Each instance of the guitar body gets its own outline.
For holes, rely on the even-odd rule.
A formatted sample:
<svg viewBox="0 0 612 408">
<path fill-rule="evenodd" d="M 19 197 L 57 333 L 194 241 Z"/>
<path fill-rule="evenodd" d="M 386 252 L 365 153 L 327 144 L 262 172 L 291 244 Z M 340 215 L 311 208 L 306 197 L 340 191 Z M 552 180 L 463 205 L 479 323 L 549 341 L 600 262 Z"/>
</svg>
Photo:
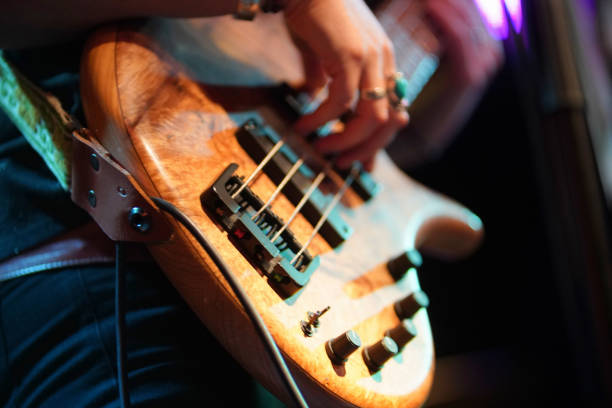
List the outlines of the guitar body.
<svg viewBox="0 0 612 408">
<path fill-rule="evenodd" d="M 483 232 L 479 218 L 458 204 L 425 188 L 402 174 L 382 152 L 371 175 L 382 187 L 379 193 L 366 202 L 350 187 L 336 209 L 352 230 L 350 237 L 335 249 L 318 233 L 307 250 L 321 262 L 304 288 L 283 293 L 235 244 L 212 214 L 203 208 L 201 198 L 232 163 L 239 165 L 235 173 L 246 178 L 258 164 L 237 140 L 236 129 L 251 116 L 273 127 L 279 135 L 289 135 L 289 123 L 273 106 L 270 86 L 281 81 L 298 84 L 302 75 L 297 52 L 292 46 L 279 16 L 265 16 L 254 24 L 225 18 L 191 21 L 153 21 L 143 25 L 126 24 L 108 27 L 95 34 L 88 44 L 82 62 L 82 93 L 89 128 L 117 161 L 130 171 L 149 195 L 165 198 L 186 213 L 220 252 L 257 307 L 284 356 L 310 406 L 419 407 L 426 400 L 434 374 L 434 346 L 426 310 L 421 308 L 412 319 L 419 333 L 377 372 L 371 372 L 363 361 L 362 348 L 351 354 L 345 365 L 331 364 L 324 343 L 352 328 L 359 336 L 364 347 L 380 340 L 386 331 L 400 324 L 392 304 L 420 288 L 415 267 L 398 277 L 389 273 L 387 262 L 411 249 L 424 249 L 450 258 L 470 252 L 478 243 Z M 171 241 L 150 245 L 151 252 L 170 280 L 207 327 L 244 368 L 284 401 L 290 400 L 249 319 L 215 265 L 186 230 L 171 219 L 175 232 Z M 300 213 L 289 226 L 297 241 L 306 243 L 314 226 Z M 264 173 L 249 188 L 264 201 L 271 196 L 277 184 Z M 320 318 L 320 324 L 311 337 L 305 335 L 300 324 L 307 314 L 329 306 L 330 310 Z M 271 206 L 280 219 L 288 219 L 296 205 L 281 193 Z M 321 185 L 322 194 L 334 194 L 334 188 Z M 298 152 L 301 146 L 297 140 L 291 147 Z"/>
</svg>

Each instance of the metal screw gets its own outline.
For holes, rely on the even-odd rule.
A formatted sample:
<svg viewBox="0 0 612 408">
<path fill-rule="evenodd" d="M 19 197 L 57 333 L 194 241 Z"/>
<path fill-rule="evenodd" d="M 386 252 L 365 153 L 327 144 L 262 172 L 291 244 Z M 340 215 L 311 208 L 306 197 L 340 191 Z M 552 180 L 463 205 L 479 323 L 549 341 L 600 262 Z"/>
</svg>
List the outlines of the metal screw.
<svg viewBox="0 0 612 408">
<path fill-rule="evenodd" d="M 130 225 L 136 230 L 143 233 L 147 232 L 151 226 L 151 217 L 146 211 L 141 208 L 136 206 L 131 209 L 129 213 L 129 217 L 128 217 Z"/>
<path fill-rule="evenodd" d="M 88 193 L 88 200 L 91 206 L 92 207 L 96 207 L 97 202 L 96 195 L 94 190 L 89 190 Z"/>
<path fill-rule="evenodd" d="M 252 130 L 256 129 L 256 123 L 251 119 L 249 119 L 249 120 L 245 125 L 246 130 L 252 131 Z"/>
<path fill-rule="evenodd" d="M 97 154 L 93 153 L 90 156 L 90 163 L 92 167 L 95 171 L 98 171 L 99 169 L 99 160 Z"/>
<path fill-rule="evenodd" d="M 328 306 L 321 311 L 313 312 L 307 312 L 308 321 L 303 321 L 305 320 L 300 321 L 300 325 L 303 331 L 306 336 L 311 337 L 319 326 L 320 324 L 319 318 L 331 308 Z"/>
<path fill-rule="evenodd" d="M 119 186 L 117 189 L 118 192 L 121 197 L 126 197 L 127 195 L 127 190 L 123 187 Z"/>
<path fill-rule="evenodd" d="M 302 320 L 301 322 L 300 320 L 300 325 L 303 332 L 307 337 L 311 337 L 314 333 L 314 328 L 307 322 Z"/>
</svg>

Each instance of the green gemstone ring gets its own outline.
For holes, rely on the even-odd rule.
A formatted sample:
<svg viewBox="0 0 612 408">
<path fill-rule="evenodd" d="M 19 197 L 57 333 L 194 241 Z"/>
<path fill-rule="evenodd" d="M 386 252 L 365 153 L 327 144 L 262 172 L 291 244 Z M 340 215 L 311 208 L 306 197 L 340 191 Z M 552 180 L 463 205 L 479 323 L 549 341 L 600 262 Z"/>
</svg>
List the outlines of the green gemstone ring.
<svg viewBox="0 0 612 408">
<path fill-rule="evenodd" d="M 403 110 L 407 109 L 408 105 L 408 88 L 409 84 L 407 80 L 402 72 L 397 72 L 389 76 L 388 81 L 388 95 L 389 101 L 392 107 L 397 110 Z"/>
</svg>

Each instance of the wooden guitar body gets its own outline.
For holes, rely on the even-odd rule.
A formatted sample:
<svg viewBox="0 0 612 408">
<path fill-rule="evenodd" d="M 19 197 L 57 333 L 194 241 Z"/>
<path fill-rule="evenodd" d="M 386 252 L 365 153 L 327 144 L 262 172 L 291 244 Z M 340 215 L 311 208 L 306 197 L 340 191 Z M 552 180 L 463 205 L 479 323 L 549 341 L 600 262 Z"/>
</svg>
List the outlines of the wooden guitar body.
<svg viewBox="0 0 612 408">
<path fill-rule="evenodd" d="M 257 306 L 305 396 L 311 406 L 418 407 L 427 399 L 434 371 L 434 345 L 425 308 L 418 311 L 412 319 L 419 333 L 377 372 L 371 372 L 364 363 L 361 348 L 352 354 L 344 365 L 332 364 L 325 349 L 325 342 L 352 328 L 360 337 L 364 347 L 380 340 L 386 331 L 401 323 L 392 304 L 419 289 L 416 268 L 412 268 L 398 277 L 388 271 L 387 262 L 412 249 L 425 249 L 444 256 L 459 256 L 472 250 L 483 235 L 480 218 L 456 203 L 430 191 L 402 174 L 382 152 L 371 176 L 382 186 L 379 193 L 366 202 L 350 187 L 338 206 L 339 215 L 353 231 L 347 239 L 335 249 L 318 233 L 307 250 L 321 261 L 306 285 L 298 290 L 284 292 L 240 251 L 211 212 L 204 209 L 201 199 L 232 162 L 239 165 L 235 173 L 246 178 L 258 164 L 237 140 L 236 130 L 247 118 L 256 118 L 291 140 L 290 125 L 274 106 L 270 85 L 283 81 L 297 84 L 301 79 L 299 59 L 278 16 L 261 16 L 255 24 L 226 18 L 191 21 L 154 21 L 141 25 L 119 25 L 102 29 L 89 42 L 82 61 L 82 92 L 89 127 L 117 161 L 132 173 L 147 193 L 173 203 L 190 217 L 223 256 Z M 182 296 L 221 343 L 257 379 L 286 402 L 289 398 L 248 318 L 214 264 L 187 231 L 173 221 L 175 232 L 172 241 L 150 245 L 150 251 Z M 298 242 L 305 243 L 313 230 L 313 224 L 300 213 L 289 227 Z M 307 314 L 330 306 L 330 310 L 320 318 L 320 324 L 311 337 L 305 335 L 300 324 Z M 265 173 L 249 187 L 265 202 L 277 186 Z M 273 203 L 273 211 L 282 219 L 288 219 L 296 205 L 281 193 Z M 321 186 L 321 195 L 332 196 L 337 189 L 328 181 Z M 303 145 L 294 137 L 290 147 L 298 153 Z"/>
</svg>

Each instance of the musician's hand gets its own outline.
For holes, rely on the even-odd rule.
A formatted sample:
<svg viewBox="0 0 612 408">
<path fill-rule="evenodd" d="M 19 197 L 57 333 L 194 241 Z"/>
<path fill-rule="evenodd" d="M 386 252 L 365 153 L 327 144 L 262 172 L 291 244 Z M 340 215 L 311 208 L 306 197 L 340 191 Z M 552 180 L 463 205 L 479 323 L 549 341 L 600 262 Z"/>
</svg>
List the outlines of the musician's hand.
<svg viewBox="0 0 612 408">
<path fill-rule="evenodd" d="M 404 167 L 411 167 L 441 154 L 469 118 L 490 81 L 502 65 L 504 58 L 501 43 L 492 37 L 473 0 L 423 0 L 428 15 L 438 30 L 444 46 L 444 54 L 440 70 L 444 72 L 444 84 L 440 87 L 444 91 L 431 100 L 420 112 L 414 112 L 411 125 L 401 133 L 393 149 L 394 158 Z"/>
<path fill-rule="evenodd" d="M 317 142 L 316 146 L 321 153 L 337 153 L 336 165 L 347 168 L 354 160 L 359 160 L 370 166 L 376 152 L 392 140 L 397 130 L 407 124 L 408 117 L 405 111 L 397 111 L 391 107 L 387 98 L 373 99 L 358 98 L 359 91 L 387 87 L 387 78 L 396 71 L 393 48 L 391 42 L 374 16 L 362 0 L 290 0 L 285 9 L 286 23 L 304 57 L 308 89 L 319 88 L 328 83 L 329 96 L 316 111 L 303 117 L 295 126 L 298 132 L 306 134 L 354 108 L 354 114 L 346 124 L 343 132 L 331 135 Z"/>
<path fill-rule="evenodd" d="M 492 37 L 480 14 L 474 0 L 426 0 L 426 7 L 430 17 L 440 30 L 445 44 L 446 57 L 453 74 L 451 78 L 460 86 L 480 89 L 487 85 L 492 76 L 496 73 L 503 61 L 503 54 L 501 44 Z"/>
</svg>

